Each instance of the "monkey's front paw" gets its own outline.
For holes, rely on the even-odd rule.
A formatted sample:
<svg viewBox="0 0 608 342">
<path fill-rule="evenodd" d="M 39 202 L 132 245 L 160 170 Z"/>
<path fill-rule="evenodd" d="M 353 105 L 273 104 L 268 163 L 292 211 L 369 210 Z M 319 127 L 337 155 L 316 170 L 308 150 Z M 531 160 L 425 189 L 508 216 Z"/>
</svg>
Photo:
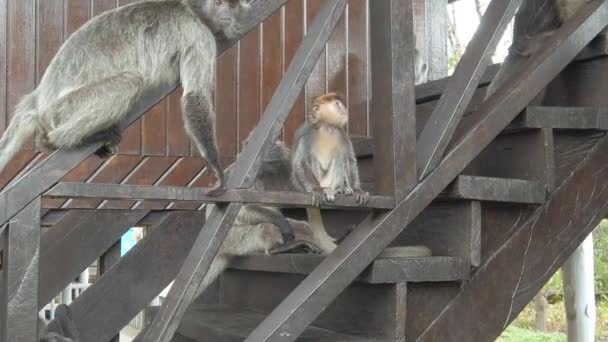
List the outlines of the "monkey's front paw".
<svg viewBox="0 0 608 342">
<path fill-rule="evenodd" d="M 335 193 L 336 193 L 333 189 L 329 188 L 323 188 L 322 191 L 323 193 L 323 197 L 324 201 L 329 202 L 333 202 L 335 199 Z"/>
<path fill-rule="evenodd" d="M 339 188 L 337 192 L 339 194 L 350 195 L 354 193 L 354 190 L 349 186 L 346 186 Z"/>
<path fill-rule="evenodd" d="M 353 191 L 356 197 L 357 201 L 360 205 L 362 205 L 366 204 L 369 199 L 369 193 L 365 191 L 358 189 Z"/>
</svg>

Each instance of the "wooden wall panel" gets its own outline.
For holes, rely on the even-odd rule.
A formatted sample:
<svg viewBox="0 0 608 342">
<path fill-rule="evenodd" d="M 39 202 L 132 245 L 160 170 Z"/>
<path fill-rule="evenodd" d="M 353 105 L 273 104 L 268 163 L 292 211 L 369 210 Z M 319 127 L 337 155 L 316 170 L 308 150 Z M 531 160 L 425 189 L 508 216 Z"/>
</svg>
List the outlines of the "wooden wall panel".
<svg viewBox="0 0 608 342">
<path fill-rule="evenodd" d="M 218 75 L 215 93 L 217 135 L 223 165 L 227 166 L 241 149 L 241 143 L 257 123 L 299 46 L 308 26 L 313 20 L 323 0 L 294 0 L 249 34 L 235 47 L 224 54 L 218 61 Z M 53 56 L 67 37 L 93 16 L 136 0 L 0 0 L 0 110 L 0 133 L 4 130 L 6 124 L 18 99 L 32 90 L 40 79 Z M 329 41 L 328 46 L 285 125 L 282 138 L 291 144 L 296 129 L 304 121 L 311 99 L 326 91 L 338 91 L 346 97 L 350 111 L 349 130 L 352 135 L 369 135 L 369 81 L 367 0 L 351 0 L 346 13 Z M 165 157 L 172 161 L 176 157 L 195 158 L 195 165 L 205 165 L 198 156 L 198 152 L 183 129 L 180 106 L 181 90 L 178 90 L 156 106 L 140 120 L 126 130 L 118 153 L 124 155 Z M 125 177 L 133 170 L 124 170 L 125 164 L 136 168 L 138 158 L 121 158 L 106 163 L 93 159 L 73 171 L 71 180 L 100 181 L 99 176 L 121 173 Z M 34 157 L 31 152 L 18 157 L 0 177 L 5 180 L 21 171 Z M 191 178 L 180 182 L 192 186 L 207 186 L 212 179 L 188 167 L 183 176 Z M 122 181 L 113 177 L 101 177 L 106 181 Z M 55 205 L 67 205 L 56 201 L 46 201 Z M 104 170 L 121 166 L 121 171 Z M 174 177 L 167 173 L 163 178 Z"/>
</svg>

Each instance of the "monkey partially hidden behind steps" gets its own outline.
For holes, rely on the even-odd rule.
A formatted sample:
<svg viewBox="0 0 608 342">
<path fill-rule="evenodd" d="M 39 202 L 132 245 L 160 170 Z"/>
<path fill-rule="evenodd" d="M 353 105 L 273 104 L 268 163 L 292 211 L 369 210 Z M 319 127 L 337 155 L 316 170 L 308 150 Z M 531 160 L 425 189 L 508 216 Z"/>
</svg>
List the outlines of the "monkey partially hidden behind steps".
<svg viewBox="0 0 608 342">
<path fill-rule="evenodd" d="M 347 120 L 348 114 L 343 102 L 334 94 L 330 93 L 317 98 L 314 103 L 311 119 L 296 132 L 295 151 L 293 155 L 283 142 L 276 142 L 265 157 L 254 187 L 259 190 L 274 191 L 309 191 L 315 194 L 315 205 L 333 201 L 335 193 L 357 196 L 360 203 L 365 203 L 369 195 L 360 188 L 357 163 L 352 144 L 344 128 Z M 235 221 L 197 292 L 197 296 L 201 295 L 228 266 L 232 258 L 260 253 L 271 254 L 299 252 L 321 254 L 330 254 L 336 247 L 335 239 L 326 232 L 319 208 L 307 208 L 309 222 L 285 218 L 279 209 L 254 205 L 245 205 L 241 209 Z M 407 258 L 432 256 L 429 248 L 422 246 L 388 247 L 378 258 Z M 322 133 L 318 134 L 320 129 L 329 129 L 330 139 Z M 215 205 L 209 204 L 206 209 L 208 217 Z M 228 176 L 233 165 L 224 170 Z M 324 179 L 321 175 L 331 175 Z"/>
<path fill-rule="evenodd" d="M 119 7 L 93 18 L 70 36 L 50 63 L 37 88 L 18 103 L 11 122 L 0 140 L 0 172 L 4 168 L 25 141 L 35 134 L 39 146 L 48 150 L 69 149 L 96 143 L 105 145 L 95 153 L 102 157 L 110 156 L 121 139 L 121 126 L 129 113 L 163 86 L 181 81 L 184 90 L 181 101 L 184 127 L 218 180 L 218 184 L 209 191 L 209 195 L 219 195 L 225 191 L 224 177 L 219 159 L 214 128 L 215 116 L 212 99 L 216 75 L 216 35 L 234 39 L 240 31 L 239 22 L 251 7 L 250 0 L 173 0 L 157 1 L 149 0 Z"/>
</svg>

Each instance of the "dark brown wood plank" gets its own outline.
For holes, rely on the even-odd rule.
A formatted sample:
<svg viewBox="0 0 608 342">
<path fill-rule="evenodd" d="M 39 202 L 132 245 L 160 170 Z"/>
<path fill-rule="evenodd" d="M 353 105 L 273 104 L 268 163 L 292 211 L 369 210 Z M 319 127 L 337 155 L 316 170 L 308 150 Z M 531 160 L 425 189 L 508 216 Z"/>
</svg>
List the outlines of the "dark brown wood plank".
<svg viewBox="0 0 608 342">
<path fill-rule="evenodd" d="M 92 213 L 99 210 L 95 209 L 52 209 L 44 212 L 41 219 L 41 223 L 43 227 L 49 227 L 58 223 L 69 213 L 73 211 Z M 158 225 L 166 217 L 175 211 L 153 211 L 140 210 L 140 212 L 148 212 L 135 226 L 142 227 L 150 227 Z M 133 210 L 112 210 L 119 215 L 123 215 Z"/>
<path fill-rule="evenodd" d="M 252 342 L 272 340 L 280 336 L 282 340 L 293 341 L 371 262 L 408 225 L 464 168 L 495 137 L 499 134 L 532 99 L 545 86 L 606 26 L 604 20 L 608 15 L 608 1 L 591 1 L 583 6 L 565 25 L 561 27 L 525 65 L 521 74 L 516 76 L 498 92 L 478 112 L 479 123 L 474 130 L 457 137 L 453 148 L 447 154 L 445 159 L 393 210 L 384 214 L 371 215 L 340 244 L 336 250 L 319 265 L 265 320 L 246 340 Z"/>
<path fill-rule="evenodd" d="M 336 26 L 336 27 L 327 44 L 326 51 L 326 85 L 327 91 L 336 92 L 345 97 L 346 105 L 348 104 L 347 98 L 348 94 L 347 87 L 347 31 L 346 22 L 348 15 L 346 11 Z"/>
<path fill-rule="evenodd" d="M 116 8 L 117 4 L 116 0 L 92 0 L 92 6 L 93 16 L 99 15 L 100 14 L 106 11 Z"/>
<path fill-rule="evenodd" d="M 164 156 L 167 137 L 166 136 L 166 113 L 168 105 L 168 99 L 164 99 L 153 107 L 142 117 L 141 126 L 141 153 L 145 155 L 158 156 Z"/>
<path fill-rule="evenodd" d="M 258 161 L 270 145 L 275 142 L 287 117 L 303 88 L 316 62 L 323 51 L 326 43 L 347 4 L 347 0 L 337 0 L 333 2 L 325 2 L 296 55 L 285 76 L 282 80 L 263 117 L 251 136 L 250 141 L 238 159 L 227 182 L 227 188 L 247 188 L 252 186 L 261 165 Z M 237 202 L 226 206 L 216 206 L 207 220 L 206 227 L 198 237 L 190 254 L 182 267 L 164 304 L 152 323 L 145 337 L 147 341 L 168 342 L 172 337 L 187 307 L 191 302 L 212 261 L 241 207 Z"/>
<path fill-rule="evenodd" d="M 320 56 L 305 86 L 304 99 L 304 104 L 305 108 L 304 112 L 307 116 L 311 112 L 312 104 L 315 98 L 327 92 L 327 50 L 324 50 Z M 308 34 L 312 24 L 318 14 L 325 0 L 308 0 L 304 2 L 305 6 L 305 22 L 306 34 Z"/>
<path fill-rule="evenodd" d="M 65 216 L 47 232 L 41 238 L 41 262 L 40 279 L 44 285 L 39 288 L 38 303 L 40 310 L 47 304 L 79 274 L 88 267 L 103 253 L 116 243 L 127 230 L 137 224 L 148 213 L 144 211 L 101 211 L 75 210 L 70 212 Z"/>
<path fill-rule="evenodd" d="M 6 96 L 7 107 L 6 112 L 8 116 L 8 123 L 14 114 L 14 109 L 23 96 L 34 90 L 36 81 L 36 0 L 9 0 L 7 10 L 8 20 L 6 44 L 7 53 L 6 58 L 7 77 L 6 82 L 6 92 L 1 96 Z M 32 141 L 28 140 L 21 148 L 25 150 L 30 150 L 34 147 Z"/>
<path fill-rule="evenodd" d="M 283 67 L 283 73 L 292 62 L 305 34 L 304 30 L 308 21 L 305 12 L 306 1 L 291 1 L 286 4 L 284 11 L 284 22 L 292 25 L 285 25 L 284 30 L 283 52 L 284 56 Z M 292 109 L 284 126 L 283 135 L 283 139 L 289 144 L 293 143 L 294 134 L 298 127 L 305 121 L 306 109 L 305 99 L 303 91 Z"/>
<path fill-rule="evenodd" d="M 201 171 L 204 165 L 203 161 L 197 158 L 185 157 L 187 158 L 180 158 L 176 163 L 157 183 L 157 185 L 164 186 L 187 186 L 190 181 Z M 170 203 L 170 201 L 146 201 L 142 202 L 138 202 L 133 208 L 142 209 L 162 209 L 167 207 Z"/>
<path fill-rule="evenodd" d="M 367 16 L 368 12 L 369 4 L 368 0 L 349 1 L 348 11 L 347 64 L 347 72 L 348 80 L 346 97 L 347 97 L 349 113 L 349 134 L 354 135 L 365 136 L 369 135 L 368 119 L 369 91 L 369 69 L 370 65 L 368 57 L 369 42 Z"/>
<path fill-rule="evenodd" d="M 157 184 L 158 179 L 169 170 L 176 161 L 176 157 L 147 157 L 134 171 L 130 173 L 128 177 L 123 180 L 120 184 L 137 185 L 150 185 Z M 100 205 L 100 208 L 121 209 L 127 209 L 132 207 L 137 203 L 135 201 L 124 200 L 126 201 L 111 201 L 105 202 Z"/>
<path fill-rule="evenodd" d="M 279 206 L 283 204 L 308 207 L 312 205 L 312 194 L 303 192 L 275 191 L 262 191 L 245 189 L 229 190 L 219 196 L 210 196 L 198 188 L 194 188 L 171 186 L 156 186 L 116 184 L 60 183 L 47 192 L 44 196 L 76 198 L 91 198 L 147 200 L 191 201 L 213 203 L 256 203 Z M 392 197 L 382 196 L 371 196 L 367 204 L 361 207 L 354 196 L 338 195 L 333 203 L 324 203 L 323 207 L 348 208 L 363 208 L 367 207 L 383 209 L 392 208 Z"/>
<path fill-rule="evenodd" d="M 510 127 L 515 128 L 542 128 L 565 129 L 591 129 L 608 130 L 608 107 L 600 107 L 596 108 L 590 107 L 543 107 L 534 106 L 526 108 L 524 113 L 517 118 Z"/>
<path fill-rule="evenodd" d="M 80 332 L 83 341 L 98 342 L 106 341 L 117 333 L 163 289 L 173 280 L 181 264 L 190 248 L 204 221 L 204 211 L 195 213 L 173 213 L 162 222 L 157 228 L 153 230 L 113 267 L 84 292 L 70 306 L 76 325 Z M 137 289 L 137 291 L 125 291 L 125 289 Z M 102 322 L 98 319 L 102 316 L 106 317 Z"/>
<path fill-rule="evenodd" d="M 7 64 L 8 56 L 8 25 L 7 27 L 8 19 L 8 6 L 9 0 L 0 0 L 0 74 L 0 133 L 3 133 L 8 123 L 8 115 L 7 100 L 6 96 L 7 92 L 8 74 Z"/>
<path fill-rule="evenodd" d="M 187 313 L 179 329 L 179 334 L 198 341 L 211 341 L 234 342 L 242 341 L 247 335 L 264 317 L 264 315 L 254 310 L 223 305 L 194 305 Z M 325 342 L 348 341 L 360 342 L 364 341 L 371 342 L 376 342 L 380 341 L 379 339 L 358 337 L 354 335 L 341 334 L 327 329 L 312 326 L 307 329 L 298 341 L 307 342 Z"/>
<path fill-rule="evenodd" d="M 237 88 L 239 101 L 237 110 L 238 118 L 236 122 L 237 134 L 237 151 L 241 151 L 242 147 L 242 143 L 248 136 L 258 122 L 261 114 L 261 90 L 260 86 L 261 78 L 261 31 L 259 26 L 247 34 L 239 43 L 239 53 L 238 66 L 239 70 L 238 75 L 238 83 Z M 276 68 L 275 62 L 271 61 L 272 65 Z"/>
<path fill-rule="evenodd" d="M 75 168 L 70 171 L 63 177 L 62 181 L 69 182 L 85 182 L 91 178 L 100 167 L 104 164 L 104 160 L 100 158 L 95 155 L 88 158 L 81 163 Z M 62 208 L 65 204 L 71 202 L 64 199 L 57 199 L 43 198 L 43 208 Z"/>
<path fill-rule="evenodd" d="M 238 116 L 237 113 L 238 108 L 236 99 L 238 94 L 237 83 L 237 71 L 238 50 L 234 46 L 217 59 L 217 74 L 222 76 L 217 78 L 216 85 L 215 103 L 216 117 L 216 131 L 219 150 L 222 166 L 228 166 L 228 160 L 236 156 L 239 146 L 237 131 Z M 191 143 L 192 155 L 196 156 L 200 155 L 193 144 Z"/>
<path fill-rule="evenodd" d="M 469 262 L 457 257 L 439 257 L 409 258 L 377 258 L 355 281 L 372 284 L 414 282 L 445 281 L 451 281 L 469 279 Z M 270 256 L 262 254 L 257 254 L 252 256 L 235 258 L 229 267 L 240 270 L 296 274 L 310 274 L 322 261 L 325 256 L 318 255 L 296 254 L 285 254 Z"/>
<path fill-rule="evenodd" d="M 283 52 L 283 44 L 282 37 L 283 33 L 282 26 L 282 22 L 285 11 L 285 7 L 282 10 L 278 11 L 266 20 L 261 26 L 262 34 L 262 52 L 261 83 L 261 112 L 265 111 L 280 81 L 283 74 L 284 67 Z M 287 25 L 288 29 L 293 25 Z M 289 42 L 285 41 L 286 45 Z"/>
<path fill-rule="evenodd" d="M 462 117 L 485 71 L 506 28 L 516 12 L 521 0 L 507 0 L 503 1 L 492 1 L 481 19 L 480 25 L 468 46 L 446 88 L 425 127 L 418 138 L 418 143 L 420 147 L 417 152 L 418 177 L 422 178 L 438 165 L 443 156 Z"/>
<path fill-rule="evenodd" d="M 473 276 L 470 282 L 464 283 L 456 296 L 418 339 L 422 341 L 462 341 L 461 331 L 468 331 L 471 335 L 468 340 L 491 340 L 497 337 L 525 306 L 604 217 L 607 211 L 608 192 L 600 190 L 605 188 L 605 180 L 608 175 L 608 138 L 603 138 L 593 150 L 552 194 L 546 204 L 538 208 L 528 221 L 517 227 L 511 237 L 503 241 L 500 247 L 486 259 L 483 265 Z M 474 329 L 465 327 L 455 333 L 451 325 L 456 318 L 468 317 L 469 322 L 485 321 L 482 325 L 476 324 Z M 491 311 L 486 305 L 490 297 L 492 302 Z"/>
<path fill-rule="evenodd" d="M 4 188 L 14 180 L 20 172 L 30 164 L 35 157 L 36 157 L 37 153 L 32 151 L 20 151 L 7 166 L 7 167 L 0 172 L 0 188 Z"/>
<path fill-rule="evenodd" d="M 3 267 L 2 277 L 4 290 L 2 303 L 6 304 L 1 308 L 4 312 L 0 316 L 6 319 L 2 324 L 4 328 L 2 340 L 7 341 L 36 341 L 38 337 L 38 305 L 37 301 L 39 284 L 39 274 L 40 222 L 40 199 L 36 199 L 20 212 L 8 225 L 6 239 L 4 240 Z"/>
<path fill-rule="evenodd" d="M 413 23 L 413 10 L 411 1 L 378 0 L 370 3 L 371 75 L 371 84 L 373 96 L 370 105 L 371 117 L 374 140 L 374 169 L 375 191 L 384 195 L 394 196 L 396 201 L 400 201 L 415 185 L 417 181 L 415 160 L 416 148 L 415 121 L 416 117 L 414 87 L 414 52 Z"/>
<path fill-rule="evenodd" d="M 537 181 L 530 181 L 518 179 L 510 179 L 486 177 L 461 175 L 449 186 L 441 196 L 447 196 L 453 198 L 463 198 L 482 201 L 491 201 L 513 203 L 539 204 L 544 203 L 546 195 L 546 189 L 544 183 Z"/>
<path fill-rule="evenodd" d="M 170 94 L 167 99 L 167 107 L 168 105 L 166 120 L 166 130 L 167 128 L 166 137 L 166 154 L 169 156 L 189 156 L 190 148 L 190 140 L 184 128 L 183 123 L 181 109 L 181 98 L 183 90 L 180 86 L 179 88 Z"/>
<path fill-rule="evenodd" d="M 423 245 L 430 249 L 433 256 L 441 256 L 456 257 L 469 262 L 470 266 L 479 266 L 481 262 L 481 240 L 482 222 L 481 203 L 477 201 L 468 201 L 448 202 L 440 201 L 430 205 L 392 242 L 390 246 L 412 246 Z"/>
<path fill-rule="evenodd" d="M 91 177 L 87 179 L 87 183 L 95 184 L 96 183 L 121 183 L 142 161 L 142 156 L 115 155 L 105 162 Z M 65 206 L 68 208 L 96 208 L 103 202 L 97 199 L 85 200 L 77 200 L 79 199 L 68 202 Z"/>
</svg>

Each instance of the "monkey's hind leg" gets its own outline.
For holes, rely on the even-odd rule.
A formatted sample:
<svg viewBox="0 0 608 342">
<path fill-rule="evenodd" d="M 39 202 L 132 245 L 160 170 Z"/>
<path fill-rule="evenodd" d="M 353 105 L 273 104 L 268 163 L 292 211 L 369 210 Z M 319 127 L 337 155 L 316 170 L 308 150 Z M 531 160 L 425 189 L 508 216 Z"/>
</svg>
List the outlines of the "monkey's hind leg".
<svg viewBox="0 0 608 342">
<path fill-rule="evenodd" d="M 120 134 L 118 127 L 131 109 L 134 102 L 138 100 L 144 86 L 144 79 L 140 74 L 132 72 L 125 72 L 81 87 L 67 94 L 55 102 L 45 111 L 44 115 L 60 118 L 60 123 L 48 133 L 48 142 L 58 148 L 72 148 L 104 140 L 109 147 L 118 143 Z M 108 151 L 99 151 L 103 154 Z"/>
</svg>

